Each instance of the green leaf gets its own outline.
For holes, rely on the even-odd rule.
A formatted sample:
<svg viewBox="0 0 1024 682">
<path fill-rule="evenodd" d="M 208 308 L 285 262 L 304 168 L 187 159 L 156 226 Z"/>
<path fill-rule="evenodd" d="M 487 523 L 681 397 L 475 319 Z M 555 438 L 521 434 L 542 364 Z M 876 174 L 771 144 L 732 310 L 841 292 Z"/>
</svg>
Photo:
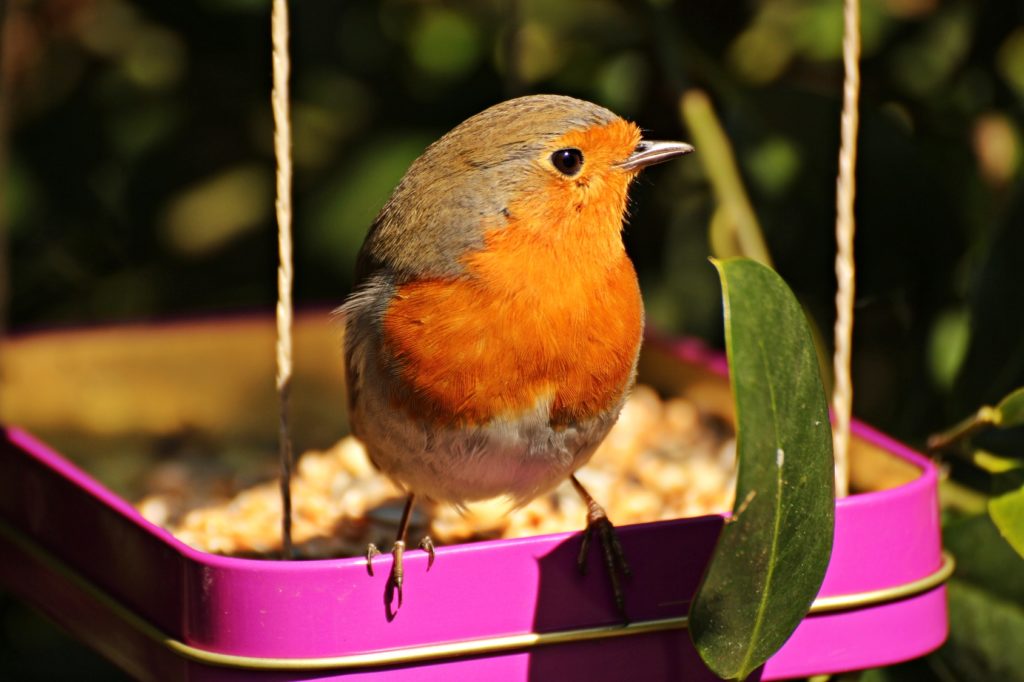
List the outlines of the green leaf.
<svg viewBox="0 0 1024 682">
<path fill-rule="evenodd" d="M 998 598 L 1024 607 L 1024 559 L 1015 552 L 1001 535 L 988 513 L 981 513 L 965 517 L 948 520 L 943 530 L 943 546 L 956 557 L 956 578 L 980 588 Z"/>
<path fill-rule="evenodd" d="M 1018 555 L 1001 536 L 988 513 L 948 521 L 943 531 L 943 545 L 956 556 L 956 574 L 948 584 L 950 620 L 950 634 L 947 643 L 928 659 L 948 671 L 944 679 L 981 680 L 1019 680 L 1024 669 L 1024 649 L 1018 645 L 1024 637 L 1024 558 Z"/>
<path fill-rule="evenodd" d="M 1024 386 L 1012 392 L 1001 400 L 996 407 L 998 414 L 998 425 L 1002 428 L 1014 427 L 1024 424 Z"/>
<path fill-rule="evenodd" d="M 1004 494 L 989 501 L 988 505 L 989 513 L 994 523 L 1003 537 L 1016 551 L 1020 555 L 1024 558 L 1024 486 L 1014 491 Z"/>
<path fill-rule="evenodd" d="M 1018 459 L 1005 457 L 983 450 L 977 450 L 972 453 L 971 458 L 972 463 L 979 468 L 991 474 L 1003 474 L 1024 467 L 1024 462 Z"/>
<path fill-rule="evenodd" d="M 834 472 L 831 428 L 816 355 L 806 319 L 792 293 L 772 269 L 745 258 L 714 262 L 722 282 L 725 313 L 725 332 L 737 423 L 738 474 L 736 504 L 731 521 L 724 528 L 711 561 L 691 607 L 689 629 L 693 642 L 706 664 L 722 678 L 744 679 L 783 645 L 806 614 L 820 588 L 831 553 L 834 509 Z"/>
<path fill-rule="evenodd" d="M 945 390 L 950 391 L 965 357 L 970 338 L 970 315 L 966 309 L 955 308 L 947 310 L 940 314 L 933 324 L 929 334 L 927 349 L 927 362 L 932 379 Z"/>
<path fill-rule="evenodd" d="M 946 644 L 929 658 L 933 667 L 946 673 L 938 679 L 959 680 L 1021 680 L 1024 663 L 1024 608 L 1006 601 L 985 590 L 959 580 L 951 580 L 948 585 L 950 633 Z"/>
</svg>

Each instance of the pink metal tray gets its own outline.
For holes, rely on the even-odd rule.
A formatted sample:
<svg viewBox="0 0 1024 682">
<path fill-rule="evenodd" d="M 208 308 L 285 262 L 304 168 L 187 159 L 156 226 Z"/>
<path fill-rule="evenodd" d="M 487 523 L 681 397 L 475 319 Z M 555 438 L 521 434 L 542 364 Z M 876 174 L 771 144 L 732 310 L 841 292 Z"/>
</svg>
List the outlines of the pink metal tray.
<svg viewBox="0 0 1024 682">
<path fill-rule="evenodd" d="M 49 615 L 76 636 L 141 680 L 323 679 L 378 680 L 716 679 L 700 662 L 685 631 L 687 609 L 724 519 L 713 516 L 621 527 L 620 536 L 635 575 L 625 586 L 631 625 L 622 626 L 610 605 L 602 569 L 581 577 L 574 568 L 580 534 L 564 534 L 438 548 L 435 566 L 428 573 L 423 552 L 407 553 L 405 601 L 395 620 L 387 621 L 383 596 L 387 570 L 368 576 L 363 559 L 288 562 L 227 558 L 196 551 L 141 517 L 132 506 L 27 433 L 13 428 L 0 433 L 0 583 Z M 911 472 L 900 485 L 838 501 L 833 556 L 815 608 L 781 650 L 760 670 L 761 679 L 770 680 L 871 667 L 911 659 L 939 647 L 948 633 L 944 586 L 953 564 L 941 550 L 935 468 L 928 460 L 861 424 L 854 425 L 860 444 L 893 467 Z"/>
</svg>

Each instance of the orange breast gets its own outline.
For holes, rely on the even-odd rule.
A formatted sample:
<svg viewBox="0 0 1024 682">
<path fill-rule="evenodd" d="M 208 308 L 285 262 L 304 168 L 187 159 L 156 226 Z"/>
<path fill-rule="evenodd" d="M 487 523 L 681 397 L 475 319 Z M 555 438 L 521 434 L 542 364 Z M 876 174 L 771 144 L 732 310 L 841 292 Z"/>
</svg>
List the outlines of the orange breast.
<svg viewBox="0 0 1024 682">
<path fill-rule="evenodd" d="M 487 234 L 485 249 L 465 259 L 470 277 L 446 281 L 418 281 L 401 286 L 382 323 L 385 349 L 396 362 L 398 372 L 413 393 L 396 399 L 402 408 L 438 423 L 477 424 L 501 415 L 514 416 L 550 400 L 552 421 L 561 426 L 605 411 L 620 399 L 630 378 L 640 342 L 643 320 L 642 304 L 634 269 L 623 251 L 617 228 L 612 241 L 589 239 L 552 242 L 525 231 L 502 229 Z"/>
</svg>

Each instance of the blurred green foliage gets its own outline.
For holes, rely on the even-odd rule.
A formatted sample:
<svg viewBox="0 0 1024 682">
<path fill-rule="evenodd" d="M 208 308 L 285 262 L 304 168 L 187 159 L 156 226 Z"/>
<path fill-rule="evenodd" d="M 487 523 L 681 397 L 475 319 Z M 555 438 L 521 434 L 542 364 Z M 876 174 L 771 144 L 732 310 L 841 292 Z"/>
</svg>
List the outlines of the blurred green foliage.
<svg viewBox="0 0 1024 682">
<path fill-rule="evenodd" d="M 509 95 L 554 91 L 597 101 L 638 122 L 655 137 L 691 139 L 679 118 L 679 95 L 696 86 L 709 93 L 725 127 L 776 267 L 825 331 L 832 327 L 834 194 L 841 85 L 841 3 L 836 0 L 782 0 L 723 3 L 668 0 L 388 0 L 351 3 L 307 0 L 292 3 L 297 306 L 338 305 L 351 285 L 354 254 L 370 221 L 407 166 L 426 144 L 466 117 Z M 174 3 L 147 0 L 7 1 L 3 44 L 3 91 L 9 135 L 1 198 L 8 243 L 8 324 L 16 329 L 271 308 L 276 295 L 268 1 L 208 0 Z M 853 363 L 856 414 L 913 444 L 1024 383 L 1024 205 L 1021 164 L 1024 87 L 1024 4 L 959 0 L 863 0 L 862 122 L 858 179 L 858 300 Z M 695 158 L 648 171 L 637 184 L 625 242 L 640 272 L 652 324 L 720 344 L 721 296 L 708 256 L 708 230 L 716 206 L 702 166 Z M 977 642 L 986 627 L 1022 641 L 1022 595 L 992 592 L 984 581 L 953 589 L 953 635 L 946 649 L 899 674 L 942 679 L 1020 679 L 1024 673 L 998 657 L 1020 652 Z M 1009 429 L 981 444 L 998 455 L 1022 456 L 1021 429 Z M 1003 609 L 989 618 L 978 600 L 989 599 Z M 1019 556 L 1009 553 L 1002 571 L 1021 570 Z"/>
<path fill-rule="evenodd" d="M 678 115 L 678 96 L 693 86 L 709 92 L 722 119 L 774 261 L 825 331 L 831 327 L 834 182 L 840 85 L 841 4 L 824 0 L 782 0 L 724 7 L 667 1 L 577 0 L 549 3 L 538 0 L 329 2 L 294 3 L 292 39 L 298 305 L 336 305 L 348 291 L 355 252 L 369 223 L 412 158 L 453 124 L 507 96 L 529 92 L 562 92 L 596 100 L 639 122 L 656 136 L 692 139 Z M 171 5 L 140 0 L 80 0 L 66 3 L 10 2 L 4 57 L 10 133 L 5 201 L 10 244 L 10 323 L 14 328 L 270 308 L 275 288 L 267 1 L 215 0 Z M 858 318 L 854 365 L 857 414 L 914 442 L 1020 381 L 1024 373 L 1021 316 L 1006 315 L 1019 296 L 1015 219 L 1019 212 L 1021 99 L 1024 95 L 1024 31 L 1020 9 L 1005 3 L 869 0 L 864 3 L 864 86 L 858 208 Z M 701 164 L 693 159 L 654 170 L 638 183 L 625 240 L 641 274 L 653 324 L 720 343 L 718 289 L 705 256 L 714 203 Z"/>
</svg>

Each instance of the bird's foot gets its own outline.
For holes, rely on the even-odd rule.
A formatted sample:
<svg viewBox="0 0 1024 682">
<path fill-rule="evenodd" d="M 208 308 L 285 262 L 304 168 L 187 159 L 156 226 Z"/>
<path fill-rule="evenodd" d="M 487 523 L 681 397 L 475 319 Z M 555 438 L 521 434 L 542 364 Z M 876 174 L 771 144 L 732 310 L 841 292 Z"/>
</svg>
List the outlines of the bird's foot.
<svg viewBox="0 0 1024 682">
<path fill-rule="evenodd" d="M 602 550 L 604 562 L 611 583 L 616 609 L 625 622 L 629 622 L 626 614 L 624 597 L 621 581 L 622 577 L 628 578 L 632 575 L 625 555 L 613 525 L 601 508 L 599 516 L 588 514 L 588 521 L 578 559 L 578 566 L 580 573 L 585 575 L 587 570 L 587 557 L 591 539 L 594 533 L 598 535 Z"/>
<path fill-rule="evenodd" d="M 577 563 L 581 576 L 587 573 L 587 557 L 592 537 L 596 533 L 600 541 L 604 562 L 611 584 L 616 608 L 625 623 L 629 622 L 626 612 L 624 596 L 621 581 L 623 577 L 627 578 L 631 577 L 631 572 L 615 529 L 604 510 L 586 491 L 574 476 L 570 479 L 588 506 L 587 525 L 584 532 Z"/>
<path fill-rule="evenodd" d="M 400 540 L 395 542 L 391 550 L 392 564 L 387 585 L 387 591 L 397 594 L 398 599 L 398 606 L 401 606 L 403 595 L 402 589 L 404 580 L 404 560 L 405 542 Z M 366 556 L 368 573 L 373 577 L 373 558 L 380 555 L 381 551 L 371 542 L 368 546 Z"/>
<path fill-rule="evenodd" d="M 392 564 L 386 588 L 385 600 L 389 607 L 389 613 L 393 616 L 401 606 L 403 601 L 404 565 L 404 553 L 407 545 L 404 541 L 400 540 L 395 542 L 391 550 Z M 428 556 L 427 570 L 429 571 L 435 560 L 435 547 L 432 540 L 429 536 L 424 536 L 419 544 L 419 548 L 427 552 Z M 373 577 L 373 559 L 382 552 L 371 542 L 367 548 L 366 556 L 368 573 Z M 390 611 L 390 606 L 393 602 L 397 596 L 397 604 L 394 611 Z"/>
</svg>

